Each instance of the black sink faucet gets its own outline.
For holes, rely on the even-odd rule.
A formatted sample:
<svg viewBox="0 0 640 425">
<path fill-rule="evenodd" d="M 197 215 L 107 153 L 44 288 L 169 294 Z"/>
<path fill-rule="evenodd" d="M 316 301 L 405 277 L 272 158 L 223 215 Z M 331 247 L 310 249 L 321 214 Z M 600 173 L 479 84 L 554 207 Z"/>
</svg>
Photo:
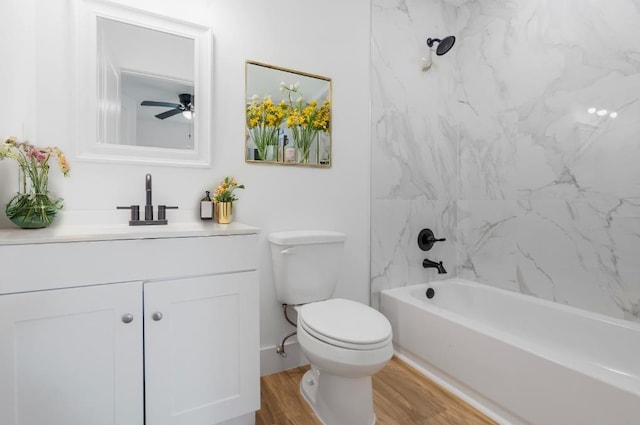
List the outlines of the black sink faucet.
<svg viewBox="0 0 640 425">
<path fill-rule="evenodd" d="M 423 262 L 423 267 L 426 268 L 436 268 L 438 272 L 438 274 L 446 274 L 447 272 L 443 265 L 442 261 L 438 262 L 435 262 L 428 259 L 424 259 Z"/>
<path fill-rule="evenodd" d="M 166 218 L 166 209 L 178 209 L 177 206 L 158 205 L 158 216 L 157 220 L 154 220 L 152 197 L 152 179 L 151 174 L 146 174 L 145 179 L 145 189 L 146 199 L 144 211 L 144 220 L 140 220 L 140 210 L 139 205 L 121 206 L 116 207 L 116 209 L 131 209 L 131 217 L 129 223 L 130 226 L 148 225 L 166 225 L 168 222 Z"/>
<path fill-rule="evenodd" d="M 152 193 L 152 179 L 151 174 L 146 174 L 145 179 L 146 202 L 145 207 L 145 220 L 153 220 L 153 216 Z"/>
</svg>

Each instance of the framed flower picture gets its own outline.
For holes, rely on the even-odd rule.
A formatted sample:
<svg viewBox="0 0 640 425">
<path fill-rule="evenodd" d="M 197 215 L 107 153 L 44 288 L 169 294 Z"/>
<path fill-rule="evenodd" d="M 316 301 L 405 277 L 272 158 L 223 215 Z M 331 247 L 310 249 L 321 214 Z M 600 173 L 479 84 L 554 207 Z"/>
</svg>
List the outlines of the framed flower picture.
<svg viewBox="0 0 640 425">
<path fill-rule="evenodd" d="M 331 167 L 331 82 L 329 78 L 252 61 L 246 61 L 246 119 L 245 158 L 247 162 L 324 167 Z"/>
</svg>

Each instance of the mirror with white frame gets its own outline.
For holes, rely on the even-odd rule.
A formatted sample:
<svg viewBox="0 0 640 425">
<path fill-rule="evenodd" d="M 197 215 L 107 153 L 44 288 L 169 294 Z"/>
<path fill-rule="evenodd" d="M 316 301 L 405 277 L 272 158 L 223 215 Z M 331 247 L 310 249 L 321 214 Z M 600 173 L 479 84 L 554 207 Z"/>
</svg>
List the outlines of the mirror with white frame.
<svg viewBox="0 0 640 425">
<path fill-rule="evenodd" d="M 246 61 L 246 83 L 245 158 L 246 162 L 291 165 L 298 165 L 327 168 L 331 166 L 331 79 L 316 75 L 252 61 Z"/>
<path fill-rule="evenodd" d="M 196 23 L 187 22 L 110 2 L 89 0 L 76 0 L 76 45 L 77 51 L 76 108 L 78 159 L 193 166 L 207 166 L 210 162 L 209 146 L 210 128 L 212 37 L 210 28 Z"/>
</svg>

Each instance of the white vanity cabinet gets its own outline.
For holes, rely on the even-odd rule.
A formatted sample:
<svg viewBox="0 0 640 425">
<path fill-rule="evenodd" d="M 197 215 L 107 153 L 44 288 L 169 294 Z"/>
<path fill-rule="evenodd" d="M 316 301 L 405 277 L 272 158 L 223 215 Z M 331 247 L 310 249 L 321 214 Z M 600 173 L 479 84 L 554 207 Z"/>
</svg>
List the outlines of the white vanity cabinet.
<svg viewBox="0 0 640 425">
<path fill-rule="evenodd" d="M 224 421 L 258 409 L 259 385 L 257 330 L 258 292 L 256 282 L 256 271 L 225 275 L 197 277 L 189 279 L 148 283 L 144 285 L 145 392 L 147 425 L 187 424 L 204 425 Z"/>
<path fill-rule="evenodd" d="M 23 293 L 0 296 L 0 423 L 8 425 L 142 424 L 143 387 L 142 338 L 142 283 L 121 283 L 119 284 Z M 134 320 L 126 324 L 119 318 L 130 313 Z"/>
<path fill-rule="evenodd" d="M 0 245 L 3 271 L 0 287 L 0 425 L 166 425 L 173 424 L 196 425 L 253 425 L 253 412 L 259 408 L 259 361 L 257 255 L 257 235 L 243 235 L 10 245 Z"/>
</svg>

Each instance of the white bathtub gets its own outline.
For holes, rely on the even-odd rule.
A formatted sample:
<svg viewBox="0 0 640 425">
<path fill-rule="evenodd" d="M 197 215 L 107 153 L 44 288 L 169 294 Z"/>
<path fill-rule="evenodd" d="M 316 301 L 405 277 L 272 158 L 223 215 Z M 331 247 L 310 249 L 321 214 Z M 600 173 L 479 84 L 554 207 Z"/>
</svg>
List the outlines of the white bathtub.
<svg viewBox="0 0 640 425">
<path fill-rule="evenodd" d="M 400 356 L 502 424 L 569 425 L 640 425 L 640 324 L 620 320 L 458 278 L 382 291 L 381 310 L 392 323 L 395 349 Z M 435 296 L 429 300 L 425 295 L 427 288 L 434 288 Z"/>
</svg>

